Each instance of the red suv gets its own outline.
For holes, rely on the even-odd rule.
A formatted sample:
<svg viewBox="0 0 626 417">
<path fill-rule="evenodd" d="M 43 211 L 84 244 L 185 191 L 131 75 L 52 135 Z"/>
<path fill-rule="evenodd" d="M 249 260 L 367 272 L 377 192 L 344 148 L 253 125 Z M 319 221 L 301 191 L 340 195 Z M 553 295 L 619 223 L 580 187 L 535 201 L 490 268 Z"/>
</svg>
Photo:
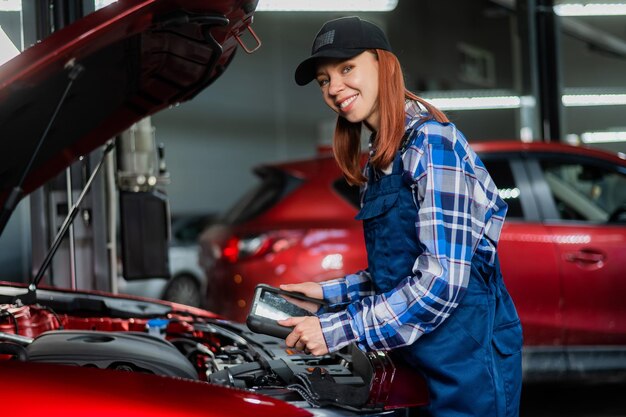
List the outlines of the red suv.
<svg viewBox="0 0 626 417">
<path fill-rule="evenodd" d="M 477 143 L 473 145 L 496 182 L 509 208 L 499 247 L 503 273 L 524 325 L 524 369 L 526 378 L 569 375 L 572 370 L 586 373 L 617 368 L 626 371 L 626 361 L 617 359 L 626 356 L 626 275 L 626 160 L 602 151 L 553 143 L 506 142 Z M 360 223 L 354 219 L 358 205 L 358 189 L 347 185 L 330 155 L 305 161 L 263 166 L 255 171 L 262 181 L 229 210 L 222 224 L 209 229 L 201 236 L 200 263 L 209 277 L 208 300 L 211 309 L 239 321 L 244 321 L 254 286 L 262 282 L 274 285 L 282 283 L 330 279 L 366 267 L 366 256 Z"/>
</svg>

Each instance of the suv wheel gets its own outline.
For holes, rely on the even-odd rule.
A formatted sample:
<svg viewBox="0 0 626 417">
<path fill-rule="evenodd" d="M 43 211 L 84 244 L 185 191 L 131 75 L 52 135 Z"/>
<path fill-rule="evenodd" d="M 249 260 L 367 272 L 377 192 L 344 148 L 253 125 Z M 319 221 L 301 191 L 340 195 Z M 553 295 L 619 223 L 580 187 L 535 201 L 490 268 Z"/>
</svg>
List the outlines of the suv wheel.
<svg viewBox="0 0 626 417">
<path fill-rule="evenodd" d="M 169 301 L 196 307 L 200 307 L 201 303 L 201 297 L 198 283 L 194 278 L 188 275 L 180 275 L 171 280 L 164 294 L 163 299 Z"/>
</svg>

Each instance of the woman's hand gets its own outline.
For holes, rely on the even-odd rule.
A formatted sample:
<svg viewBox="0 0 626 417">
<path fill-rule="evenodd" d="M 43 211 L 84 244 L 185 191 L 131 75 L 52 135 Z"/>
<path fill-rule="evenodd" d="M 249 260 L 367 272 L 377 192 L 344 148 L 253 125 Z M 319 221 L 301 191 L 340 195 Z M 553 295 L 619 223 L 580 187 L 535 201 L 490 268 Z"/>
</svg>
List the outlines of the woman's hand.
<svg viewBox="0 0 626 417">
<path fill-rule="evenodd" d="M 328 353 L 328 349 L 322 332 L 320 323 L 317 317 L 309 316 L 311 317 L 294 317 L 284 320 L 277 321 L 280 325 L 294 328 L 285 340 L 287 346 L 319 356 Z"/>
<path fill-rule="evenodd" d="M 280 285 L 280 289 L 287 291 L 300 293 L 308 297 L 323 300 L 323 293 L 321 285 L 316 282 L 304 282 L 306 283 L 292 284 L 286 284 Z M 288 301 L 312 313 L 316 313 L 321 305 L 318 304 L 301 300 L 292 297 L 282 296 Z"/>
</svg>

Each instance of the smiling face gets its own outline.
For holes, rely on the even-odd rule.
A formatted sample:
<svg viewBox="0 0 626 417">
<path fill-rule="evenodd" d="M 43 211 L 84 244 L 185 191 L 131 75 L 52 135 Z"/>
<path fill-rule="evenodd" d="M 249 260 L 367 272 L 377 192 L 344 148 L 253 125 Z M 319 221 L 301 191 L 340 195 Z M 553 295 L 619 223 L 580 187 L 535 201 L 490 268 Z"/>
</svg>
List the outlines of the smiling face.
<svg viewBox="0 0 626 417">
<path fill-rule="evenodd" d="M 364 122 L 372 130 L 377 131 L 380 123 L 379 99 L 378 64 L 376 54 L 366 51 L 356 56 L 345 60 L 332 59 L 320 61 L 317 67 L 316 79 L 321 89 L 325 103 L 342 117 L 353 123 Z"/>
</svg>

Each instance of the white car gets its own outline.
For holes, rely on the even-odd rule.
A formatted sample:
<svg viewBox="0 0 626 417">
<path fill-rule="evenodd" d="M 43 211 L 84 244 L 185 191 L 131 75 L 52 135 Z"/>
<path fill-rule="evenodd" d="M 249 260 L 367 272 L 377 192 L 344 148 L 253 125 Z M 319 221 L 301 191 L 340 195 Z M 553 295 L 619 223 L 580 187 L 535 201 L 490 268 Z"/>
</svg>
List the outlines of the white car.
<svg viewBox="0 0 626 417">
<path fill-rule="evenodd" d="M 202 306 L 206 290 L 207 280 L 206 276 L 198 264 L 198 255 L 199 247 L 197 241 L 197 237 L 202 230 L 213 222 L 215 215 L 183 215 L 172 217 L 172 239 L 169 250 L 170 278 L 155 278 L 127 281 L 121 275 L 118 280 L 118 292 L 126 294 L 161 299 L 196 307 Z"/>
</svg>

